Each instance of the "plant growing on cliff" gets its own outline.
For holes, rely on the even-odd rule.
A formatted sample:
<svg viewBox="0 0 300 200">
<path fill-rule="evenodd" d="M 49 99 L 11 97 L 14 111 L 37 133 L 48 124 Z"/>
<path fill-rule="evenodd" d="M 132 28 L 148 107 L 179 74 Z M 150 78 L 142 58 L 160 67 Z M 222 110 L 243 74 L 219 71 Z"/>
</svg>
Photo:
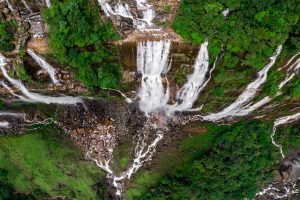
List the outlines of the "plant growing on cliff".
<svg viewBox="0 0 300 200">
<path fill-rule="evenodd" d="M 187 155 L 192 159 L 184 163 L 173 174 L 163 177 L 155 186 L 151 186 L 151 193 L 147 188 L 141 196 L 134 199 L 198 199 L 205 200 L 234 199 L 243 199 L 247 198 L 252 199 L 259 188 L 259 184 L 266 183 L 271 180 L 273 165 L 273 161 L 279 157 L 279 153 L 272 144 L 270 136 L 272 124 L 265 124 L 258 121 L 252 121 L 250 122 L 241 122 L 228 126 L 207 125 L 207 129 L 206 138 L 212 138 L 208 148 L 197 148 L 204 141 L 191 138 L 194 144 L 187 151 Z"/>
<path fill-rule="evenodd" d="M 11 20 L 11 21 L 8 22 L 0 21 L 0 51 L 10 51 L 14 49 L 14 44 L 13 46 L 12 42 L 14 36 L 13 33 L 15 30 L 15 26 L 16 28 L 15 22 Z"/>
<path fill-rule="evenodd" d="M 96 87 L 116 87 L 120 81 L 121 77 L 121 69 L 119 65 L 115 63 L 115 52 L 110 42 L 118 37 L 111 24 L 102 20 L 97 9 L 97 5 L 94 1 L 74 0 L 61 1 L 53 1 L 53 6 L 44 12 L 43 15 L 45 20 L 50 26 L 50 45 L 55 55 L 61 62 L 70 66 L 76 71 L 78 79 L 84 82 L 89 89 Z"/>
</svg>

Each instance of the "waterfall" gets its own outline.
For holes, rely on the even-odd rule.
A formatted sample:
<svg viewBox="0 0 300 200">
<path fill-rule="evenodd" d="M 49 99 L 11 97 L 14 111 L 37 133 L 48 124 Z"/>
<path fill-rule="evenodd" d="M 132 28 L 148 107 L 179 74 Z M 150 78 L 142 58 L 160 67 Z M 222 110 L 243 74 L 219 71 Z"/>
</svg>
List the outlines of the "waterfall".
<svg viewBox="0 0 300 200">
<path fill-rule="evenodd" d="M 27 4 L 25 0 L 21 0 L 22 2 L 25 6 L 27 10 L 31 13 L 32 13 L 32 11 L 28 5 Z"/>
<path fill-rule="evenodd" d="M 129 5 L 120 1 L 112 8 L 112 6 L 106 1 L 108 0 L 98 0 L 98 2 L 101 8 L 104 12 L 107 17 L 116 16 L 120 16 L 124 18 L 128 18 L 132 20 L 133 21 L 133 25 L 139 30 L 143 30 L 147 27 L 151 27 L 153 24 L 152 22 L 155 16 L 155 12 L 152 5 L 150 4 L 145 0 L 136 0 L 138 12 L 139 10 L 142 14 L 142 18 L 140 18 L 134 17 L 130 9 Z"/>
<path fill-rule="evenodd" d="M 235 116 L 245 116 L 263 106 L 270 102 L 275 98 L 273 97 L 267 96 L 263 98 L 263 99 L 252 105 L 251 104 L 251 103 L 244 107 L 240 110 L 236 112 Z M 287 71 L 286 78 L 281 82 L 280 83 L 278 87 L 278 91 L 275 97 L 282 95 L 281 89 L 288 83 L 296 76 L 296 72 L 300 69 L 300 57 L 298 60 L 294 62 L 294 63 Z M 290 63 L 291 60 L 295 58 L 293 56 L 288 63 Z"/>
<path fill-rule="evenodd" d="M 49 9 L 52 5 L 50 0 L 45 0 L 46 5 Z"/>
<path fill-rule="evenodd" d="M 198 117 L 208 121 L 211 121 L 216 122 L 222 119 L 226 118 L 230 118 L 242 114 L 239 114 L 244 108 L 248 106 L 250 102 L 256 95 L 258 90 L 261 86 L 267 79 L 267 74 L 271 67 L 274 65 L 277 58 L 281 52 L 282 48 L 281 44 L 277 49 L 275 54 L 270 58 L 270 62 L 258 73 L 258 78 L 249 84 L 245 90 L 238 98 L 236 101 L 223 110 L 217 113 L 213 113 L 206 116 L 196 116 L 196 118 Z"/>
<path fill-rule="evenodd" d="M 19 117 L 23 117 L 26 115 L 23 113 L 18 113 L 8 112 L 4 112 L 0 111 L 0 116 L 6 116 Z"/>
<path fill-rule="evenodd" d="M 298 59 L 294 62 L 287 71 L 287 75 L 285 80 L 284 81 L 280 83 L 279 88 L 280 89 L 289 82 L 295 77 L 297 72 L 299 71 L 300 67 L 300 58 Z M 290 62 L 293 58 L 294 60 L 294 57 L 287 63 L 290 64 Z M 299 53 L 295 55 L 296 57 Z"/>
<path fill-rule="evenodd" d="M 0 81 L 0 84 L 5 88 L 14 96 L 25 102 L 33 102 L 31 101 L 25 97 L 21 95 L 16 94 L 11 87 L 9 87 L 6 83 L 5 85 L 4 81 Z"/>
<path fill-rule="evenodd" d="M 101 8 L 104 12 L 107 17 L 110 17 L 112 15 L 118 15 L 122 17 L 132 19 L 135 25 L 135 21 L 132 14 L 131 15 L 130 9 L 128 5 L 129 4 L 123 4 L 122 2 L 118 2 L 115 7 L 114 9 L 108 4 L 106 0 L 98 0 L 98 4 L 99 3 Z"/>
<path fill-rule="evenodd" d="M 9 126 L 9 122 L 5 121 L 0 121 L 0 128 L 8 128 Z"/>
<path fill-rule="evenodd" d="M 285 183 L 282 189 L 284 190 L 282 191 L 280 190 L 271 183 L 268 187 L 269 188 L 264 189 L 256 194 L 255 196 L 258 196 L 267 195 L 276 199 L 281 199 L 289 197 L 294 194 L 300 193 L 299 192 L 299 190 L 294 186 L 296 186 L 296 182 L 292 182 L 292 188 L 288 188 L 285 184 L 290 182 L 285 182 Z M 292 123 L 296 121 L 300 120 L 300 113 L 295 113 L 297 114 L 281 117 L 275 120 L 271 136 L 272 143 L 275 147 L 279 148 L 280 153 L 283 159 L 286 156 L 284 155 L 282 145 L 276 143 L 275 139 L 274 138 L 276 131 L 277 127 L 282 125 Z M 280 192 L 283 193 L 280 195 L 275 193 Z"/>
<path fill-rule="evenodd" d="M 32 50 L 28 49 L 27 51 L 30 56 L 38 63 L 41 67 L 42 68 L 48 73 L 53 83 L 55 84 L 59 82 L 56 78 L 55 76 L 56 70 L 47 62 L 46 62 L 44 58 L 38 55 Z"/>
<path fill-rule="evenodd" d="M 300 120 L 300 113 L 296 113 L 296 114 L 288 116 L 283 117 L 276 119 L 274 123 L 272 135 L 271 134 L 272 143 L 277 147 L 278 147 L 283 158 L 285 157 L 282 149 L 282 145 L 278 145 L 275 141 L 274 138 L 276 131 L 277 127 L 281 125 L 292 123 L 296 121 Z"/>
<path fill-rule="evenodd" d="M 150 28 L 153 24 L 152 22 L 155 16 L 155 12 L 152 5 L 147 2 L 147 0 L 136 0 L 138 10 L 142 12 L 142 14 L 143 18 L 141 20 L 147 23 L 147 24 Z M 142 23 L 138 25 L 138 29 L 140 30 L 146 28 L 146 24 L 144 23 Z"/>
<path fill-rule="evenodd" d="M 177 92 L 177 96 L 176 97 L 178 102 L 180 102 L 178 105 L 178 103 L 170 107 L 171 112 L 180 111 L 186 111 L 192 108 L 193 104 L 197 100 L 199 93 L 203 90 L 206 85 L 205 83 L 206 75 L 209 70 L 209 57 L 207 48 L 208 44 L 208 42 L 206 42 L 201 45 L 196 61 L 193 66 L 194 70 L 192 74 L 188 76 L 188 82 Z"/>
<path fill-rule="evenodd" d="M 230 9 L 228 8 L 222 11 L 222 15 L 226 18 L 230 13 Z"/>
<path fill-rule="evenodd" d="M 20 80 L 17 80 L 12 78 L 8 75 L 7 71 L 4 66 L 6 65 L 5 61 L 5 57 L 0 54 L 0 68 L 4 77 L 15 87 L 20 90 L 23 94 L 25 96 L 28 98 L 28 101 L 45 103 L 48 104 L 54 103 L 55 104 L 75 104 L 80 103 L 82 102 L 81 98 L 77 97 L 66 96 L 62 97 L 54 97 L 46 96 L 35 93 L 29 91 Z M 24 97 L 18 95 L 22 101 L 24 98 Z M 16 96 L 13 92 L 12 94 Z M 3 87 L 5 84 L 3 85 L 2 83 Z"/>
<path fill-rule="evenodd" d="M 148 118 L 142 130 L 138 134 L 138 140 L 135 148 L 135 152 L 133 161 L 131 166 L 126 170 L 122 172 L 119 176 L 115 175 L 111 169 L 108 164 L 109 164 L 110 160 L 104 161 L 105 165 L 100 165 L 96 164 L 110 174 L 109 176 L 112 181 L 113 185 L 116 190 L 115 196 L 121 196 L 123 191 L 123 185 L 122 181 L 126 179 L 130 179 L 134 173 L 138 172 L 138 169 L 142 167 L 144 163 L 152 159 L 152 157 L 155 153 L 157 144 L 163 139 L 164 132 L 168 130 L 166 126 L 166 119 L 158 115 L 152 115 L 153 118 Z M 151 139 L 150 138 L 152 134 L 152 130 L 156 132 L 154 140 L 150 143 L 146 142 Z M 97 160 L 96 163 L 100 163 Z"/>
<path fill-rule="evenodd" d="M 300 191 L 296 188 L 296 184 L 292 184 L 292 187 L 288 187 L 287 183 L 283 184 L 282 188 L 279 189 L 277 185 L 277 188 L 275 185 L 271 184 L 265 189 L 264 189 L 260 192 L 258 192 L 255 196 L 255 197 L 259 196 L 268 195 L 268 199 L 290 199 L 289 197 L 294 194 L 300 193 L 298 192 Z M 262 198 L 265 199 L 267 198 Z"/>
<path fill-rule="evenodd" d="M 165 74 L 169 70 L 168 67 L 169 55 L 171 43 L 169 40 L 160 40 L 162 41 L 147 42 L 139 43 L 137 49 L 137 68 L 138 72 L 142 74 L 141 86 L 138 93 L 140 110 L 144 112 L 148 115 L 149 113 L 161 110 L 166 106 L 169 99 L 169 87 L 167 84 L 167 88 L 165 91 L 162 80 L 161 75 Z"/>
<path fill-rule="evenodd" d="M 0 66 L 0 68 L 4 76 L 11 84 L 17 88 L 30 100 L 34 102 L 39 102 L 49 104 L 75 104 L 80 103 L 82 102 L 81 98 L 77 97 L 66 96 L 62 97 L 56 97 L 46 96 L 35 93 L 29 91 L 20 80 L 17 80 L 12 78 L 8 75 L 6 69 L 3 67 L 5 66 Z"/>
<path fill-rule="evenodd" d="M 6 0 L 6 2 L 10 11 L 13 12 L 15 11 L 13 7 L 9 1 L 10 0 Z"/>
<path fill-rule="evenodd" d="M 0 111 L 0 116 L 4 116 L 19 117 L 24 117 L 27 116 L 23 113 L 18 113 L 8 112 L 4 112 Z M 9 128 L 9 122 L 7 121 L 0 121 L 0 128 Z"/>
</svg>

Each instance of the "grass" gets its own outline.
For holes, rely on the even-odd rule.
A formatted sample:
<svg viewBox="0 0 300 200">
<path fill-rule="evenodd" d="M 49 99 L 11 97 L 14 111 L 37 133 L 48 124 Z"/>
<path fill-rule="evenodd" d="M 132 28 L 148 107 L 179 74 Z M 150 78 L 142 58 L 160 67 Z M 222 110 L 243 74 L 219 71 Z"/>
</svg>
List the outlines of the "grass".
<svg viewBox="0 0 300 200">
<path fill-rule="evenodd" d="M 132 145 L 130 141 L 126 140 L 123 144 L 118 145 L 114 151 L 114 157 L 117 162 L 117 165 L 115 166 L 118 172 L 119 171 L 123 171 L 127 169 L 129 165 L 132 161 L 131 149 L 131 145 Z"/>
<path fill-rule="evenodd" d="M 62 131 L 51 126 L 43 126 L 43 128 L 32 131 L 28 131 L 26 135 L 16 136 L 4 136 L 0 138 L 0 169 L 7 170 L 8 172 L 7 179 L 6 181 L 13 186 L 16 191 L 20 193 L 31 193 L 37 189 L 51 196 L 64 196 L 73 199 L 97 199 L 97 193 L 92 188 L 93 185 L 100 181 L 103 177 L 102 172 L 95 166 L 91 163 L 83 160 L 83 154 L 74 148 L 71 141 L 66 137 Z"/>
<path fill-rule="evenodd" d="M 161 176 L 159 173 L 156 173 L 145 171 L 143 172 L 142 172 L 135 178 L 133 183 L 130 185 L 132 185 L 130 189 L 126 191 L 126 199 L 129 200 L 135 199 L 135 198 L 140 196 L 143 192 L 143 191 L 152 185 L 154 185 L 160 180 Z"/>
</svg>

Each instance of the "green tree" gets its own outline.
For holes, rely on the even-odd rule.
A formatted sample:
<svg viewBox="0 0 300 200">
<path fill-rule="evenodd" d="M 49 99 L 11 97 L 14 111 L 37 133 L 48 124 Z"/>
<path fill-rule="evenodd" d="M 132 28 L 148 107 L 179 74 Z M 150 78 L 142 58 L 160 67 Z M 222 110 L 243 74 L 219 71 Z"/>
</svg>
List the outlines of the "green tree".
<svg viewBox="0 0 300 200">
<path fill-rule="evenodd" d="M 111 24 L 102 20 L 99 14 L 95 1 L 89 0 L 67 0 L 62 2 L 58 1 L 53 1 L 53 6 L 47 10 L 44 11 L 43 15 L 45 20 L 50 26 L 50 45 L 55 55 L 62 63 L 67 64 L 76 70 L 78 79 L 84 82 L 88 88 L 101 87 L 116 87 L 119 83 L 121 79 L 121 69 L 119 64 L 111 64 L 116 62 L 116 53 L 111 45 L 111 41 L 117 39 L 118 37 Z"/>
</svg>

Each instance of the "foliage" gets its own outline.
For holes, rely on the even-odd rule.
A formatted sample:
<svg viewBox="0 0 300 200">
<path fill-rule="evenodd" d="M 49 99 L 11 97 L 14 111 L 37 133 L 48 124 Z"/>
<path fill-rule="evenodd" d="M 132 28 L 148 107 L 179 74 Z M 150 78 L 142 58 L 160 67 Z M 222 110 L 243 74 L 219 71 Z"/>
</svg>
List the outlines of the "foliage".
<svg viewBox="0 0 300 200">
<path fill-rule="evenodd" d="M 299 89 L 300 82 L 300 78 L 298 75 L 295 79 L 288 83 L 286 87 L 284 89 L 285 93 L 289 95 L 291 98 L 295 99 L 299 99 L 300 95 L 300 87 Z"/>
<path fill-rule="evenodd" d="M 290 34 L 300 30 L 295 27 L 299 19 L 300 6 L 296 4 L 297 0 L 278 1 L 274 0 L 267 1 L 247 0 L 236 1 L 230 0 L 223 0 L 219 1 L 211 0 L 197 1 L 189 0 L 185 0 L 181 2 L 180 11 L 176 17 L 174 24 L 175 30 L 186 39 L 197 45 L 207 39 L 213 43 L 211 48 L 221 48 L 221 43 L 226 50 L 224 67 L 232 67 L 238 63 L 246 67 L 250 67 L 256 69 L 260 69 L 265 63 L 267 58 L 272 55 L 278 45 L 284 43 Z M 228 16 L 224 17 L 221 12 L 228 8 L 230 12 Z M 231 63 L 225 63 L 229 61 Z"/>
<path fill-rule="evenodd" d="M 8 22 L 0 21 L 0 51 L 9 51 L 13 50 L 14 46 L 12 43 L 11 43 L 14 37 L 13 33 L 15 32 L 16 27 L 16 23 L 12 20 Z"/>
<path fill-rule="evenodd" d="M 3 109 L 5 105 L 5 102 L 4 101 L 0 99 L 0 109 Z"/>
<path fill-rule="evenodd" d="M 50 45 L 55 55 L 62 63 L 70 65 L 74 69 L 76 70 L 78 79 L 84 82 L 90 89 L 94 87 L 116 87 L 120 81 L 121 77 L 121 70 L 119 65 L 114 63 L 115 55 L 114 49 L 109 43 L 112 39 L 117 39 L 117 35 L 111 24 L 103 21 L 100 16 L 95 1 L 73 0 L 68 0 L 64 1 L 54 1 L 53 6 L 44 12 L 43 15 L 45 20 L 50 26 Z"/>
<path fill-rule="evenodd" d="M 91 187 L 98 182 L 102 176 L 98 168 L 92 164 L 82 160 L 83 155 L 73 148 L 74 147 L 61 131 L 49 125 L 40 129 L 36 129 L 40 127 L 31 127 L 36 130 L 28 132 L 26 135 L 18 136 L 2 136 L 0 139 L 0 184 L 6 185 L 13 189 L 18 193 L 23 193 L 30 194 L 36 199 L 44 199 L 48 196 L 65 196 L 71 199 L 97 199 L 96 192 Z M 5 193 L 11 191 L 8 189 Z M 4 195 L 1 191 L 0 194 Z"/>
<path fill-rule="evenodd" d="M 236 199 L 253 198 L 259 188 L 259 184 L 270 180 L 270 174 L 267 170 L 271 169 L 273 164 L 273 160 L 279 156 L 278 152 L 272 151 L 274 147 L 271 142 L 270 136 L 271 130 L 271 126 L 255 121 L 250 122 L 241 122 L 228 126 L 224 126 L 208 125 L 208 140 L 211 148 L 204 147 L 197 150 L 197 144 L 202 142 L 198 140 L 190 140 L 189 145 L 183 144 L 188 152 L 188 146 L 193 147 L 190 152 L 193 156 L 190 162 L 183 163 L 175 174 L 163 177 L 158 184 L 151 188 L 151 192 L 146 191 L 141 195 L 135 199 L 207 199 L 211 200 L 228 199 Z"/>
<path fill-rule="evenodd" d="M 25 80 L 26 81 L 31 82 L 32 80 L 30 76 L 26 71 L 23 65 L 23 64 L 16 62 L 14 62 L 14 63 L 13 67 L 14 65 L 13 71 L 10 71 L 10 75 L 15 76 L 19 79 L 21 80 Z"/>
<path fill-rule="evenodd" d="M 285 60 L 290 57 L 290 53 L 300 50 L 300 19 L 299 21 L 300 6 L 296 0 L 289 0 L 285 1 L 281 0 L 260 1 L 254 0 L 243 0 L 239 1 L 233 0 L 220 0 L 222 1 L 210 0 L 197 1 L 189 0 L 183 0 L 180 5 L 180 9 L 175 18 L 173 26 L 176 32 L 180 34 L 184 39 L 194 44 L 199 44 L 206 40 L 209 40 L 210 63 L 214 60 L 221 48 L 225 49 L 225 54 L 221 62 L 217 66 L 206 94 L 202 95 L 208 97 L 209 106 L 204 107 L 206 112 L 214 112 L 213 108 L 219 107 L 224 105 L 224 99 L 240 94 L 238 90 L 243 88 L 246 84 L 253 80 L 257 72 L 268 62 L 268 58 L 274 53 L 278 45 L 283 44 L 287 52 L 281 59 Z M 281 78 L 274 73 L 267 79 L 276 84 Z M 270 92 L 273 96 L 276 92 L 276 86 L 272 86 L 272 88 L 266 87 L 263 92 Z M 229 10 L 229 15 L 225 17 L 222 12 L 228 8 Z"/>
<path fill-rule="evenodd" d="M 283 151 L 286 156 L 290 151 L 291 151 L 300 147 L 300 139 L 299 132 L 300 128 L 299 124 L 296 124 L 291 126 L 289 125 L 281 126 L 277 128 L 276 133 L 274 137 L 275 141 L 283 146 Z"/>
</svg>

